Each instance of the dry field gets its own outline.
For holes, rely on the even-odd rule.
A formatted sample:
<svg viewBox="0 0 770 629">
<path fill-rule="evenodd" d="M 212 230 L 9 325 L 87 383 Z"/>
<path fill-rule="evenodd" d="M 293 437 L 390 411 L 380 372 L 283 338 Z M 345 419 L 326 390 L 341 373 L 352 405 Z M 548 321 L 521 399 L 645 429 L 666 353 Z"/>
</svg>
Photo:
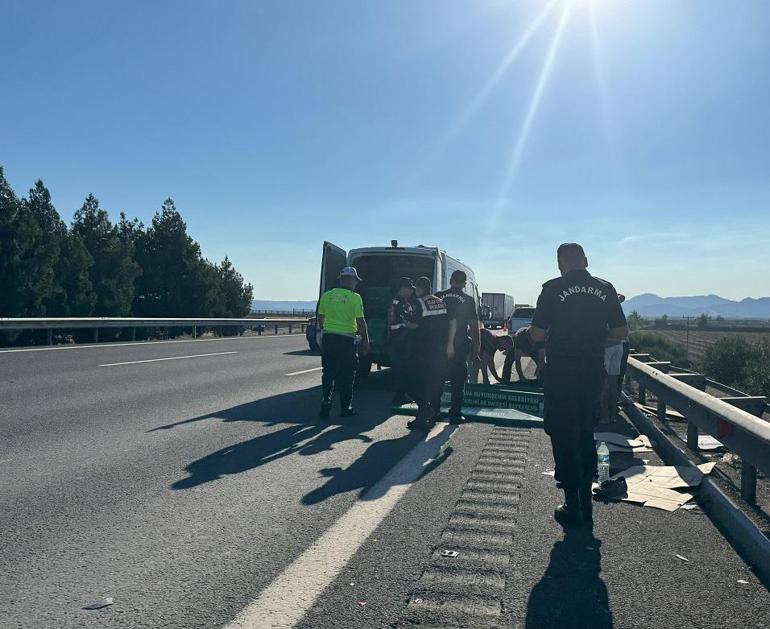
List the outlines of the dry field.
<svg viewBox="0 0 770 629">
<path fill-rule="evenodd" d="M 759 342 L 764 339 L 770 342 L 770 333 L 752 332 L 741 332 L 707 331 L 696 329 L 692 329 L 688 332 L 684 330 L 643 330 L 643 332 L 655 333 L 668 339 L 689 347 L 689 358 L 698 361 L 702 360 L 707 348 L 721 338 L 728 337 L 739 337 L 744 338 L 748 341 L 754 343 Z"/>
</svg>

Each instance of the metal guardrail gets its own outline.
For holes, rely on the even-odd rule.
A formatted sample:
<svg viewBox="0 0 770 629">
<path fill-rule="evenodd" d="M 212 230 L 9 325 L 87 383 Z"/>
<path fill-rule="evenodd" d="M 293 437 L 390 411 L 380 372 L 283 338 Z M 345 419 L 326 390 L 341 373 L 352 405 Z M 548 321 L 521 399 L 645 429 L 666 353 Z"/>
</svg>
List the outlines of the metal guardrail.
<svg viewBox="0 0 770 629">
<path fill-rule="evenodd" d="M 687 419 L 687 446 L 697 452 L 699 431 L 704 432 L 719 440 L 731 451 L 739 455 L 742 461 L 741 478 L 741 493 L 744 499 L 751 504 L 756 504 L 756 478 L 757 468 L 770 477 L 770 423 L 761 418 L 764 407 L 764 399 L 744 395 L 727 398 L 717 398 L 705 392 L 706 380 L 703 375 L 690 372 L 678 372 L 669 374 L 669 362 L 653 362 L 649 355 L 633 354 L 629 357 L 627 374 L 639 384 L 639 401 L 646 404 L 646 392 L 651 392 L 657 397 L 657 417 L 663 423 L 667 423 L 666 409 L 669 405 Z M 758 415 L 742 410 L 741 406 L 753 409 Z"/>
<path fill-rule="evenodd" d="M 266 327 L 274 327 L 276 335 L 280 327 L 288 327 L 290 334 L 294 325 L 304 331 L 308 321 L 300 319 L 252 318 L 171 318 L 101 317 L 71 318 L 52 317 L 48 318 L 0 318 L 0 331 L 5 330 L 21 331 L 26 330 L 48 330 L 48 344 L 52 344 L 53 330 L 84 329 L 94 329 L 94 342 L 98 342 L 100 328 L 126 328 L 132 330 L 132 340 L 135 340 L 136 328 L 190 328 L 195 339 L 199 327 L 240 327 L 257 330 L 260 335 Z"/>
</svg>

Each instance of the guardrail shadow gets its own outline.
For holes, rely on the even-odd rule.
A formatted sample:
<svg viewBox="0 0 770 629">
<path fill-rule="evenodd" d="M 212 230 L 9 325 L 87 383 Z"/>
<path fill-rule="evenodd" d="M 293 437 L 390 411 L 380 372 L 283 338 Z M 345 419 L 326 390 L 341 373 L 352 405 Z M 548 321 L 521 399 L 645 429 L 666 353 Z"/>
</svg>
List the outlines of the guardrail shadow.
<svg viewBox="0 0 770 629">
<path fill-rule="evenodd" d="M 600 540 L 596 539 L 590 530 L 567 527 L 563 539 L 555 543 L 551 552 L 550 562 L 542 578 L 535 586 L 529 596 L 525 625 L 526 629 L 611 629 L 614 625 L 610 610 L 607 588 L 600 576 L 601 568 Z"/>
</svg>

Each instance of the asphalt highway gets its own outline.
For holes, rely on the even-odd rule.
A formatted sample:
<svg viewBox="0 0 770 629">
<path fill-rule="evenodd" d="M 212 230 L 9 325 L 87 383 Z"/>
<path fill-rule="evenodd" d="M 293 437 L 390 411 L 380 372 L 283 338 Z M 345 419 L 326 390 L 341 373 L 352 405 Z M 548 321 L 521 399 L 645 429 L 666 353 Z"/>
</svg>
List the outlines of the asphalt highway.
<svg viewBox="0 0 770 629">
<path fill-rule="evenodd" d="M 386 373 L 376 374 L 356 394 L 360 415 L 350 420 L 318 421 L 320 359 L 308 353 L 303 335 L 0 352 L 0 628 L 135 627 L 391 627 L 419 622 L 427 626 L 586 627 L 720 626 L 724 621 L 747 627 L 768 627 L 770 596 L 705 515 L 688 512 L 665 513 L 625 504 L 602 508 L 594 537 L 566 540 L 550 514 L 557 497 L 551 478 L 541 473 L 552 467 L 544 434 L 483 425 L 439 426 L 429 435 L 410 433 L 403 417 L 391 416 Z M 552 614 L 574 588 L 573 603 L 592 609 L 580 624 L 565 624 L 567 616 Z M 585 550 L 583 573 L 566 577 L 559 571 Z M 446 547 L 464 547 L 458 562 L 447 566 L 439 551 Z M 113 603 L 100 609 L 84 609 L 107 598 Z"/>
</svg>

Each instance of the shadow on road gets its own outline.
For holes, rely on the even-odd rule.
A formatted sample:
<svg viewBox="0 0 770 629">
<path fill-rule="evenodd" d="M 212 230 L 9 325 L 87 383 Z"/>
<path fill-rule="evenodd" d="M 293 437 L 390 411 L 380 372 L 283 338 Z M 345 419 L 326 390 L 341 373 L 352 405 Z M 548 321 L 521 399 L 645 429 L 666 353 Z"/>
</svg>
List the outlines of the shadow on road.
<svg viewBox="0 0 770 629">
<path fill-rule="evenodd" d="M 607 588 L 600 576 L 601 568 L 600 540 L 596 539 L 589 529 L 565 528 L 564 539 L 555 543 L 551 553 L 549 565 L 541 580 L 534 587 L 529 597 L 525 625 L 526 629 L 611 629 L 613 625 L 612 615 L 610 611 Z"/>
<path fill-rule="evenodd" d="M 308 349 L 302 350 L 296 350 L 284 352 L 283 355 L 292 356 L 320 356 L 320 352 L 315 351 Z"/>
<path fill-rule="evenodd" d="M 167 430 L 185 424 L 206 420 L 217 420 L 227 422 L 258 422 L 265 427 L 286 426 L 245 441 L 228 446 L 190 463 L 185 469 L 189 475 L 173 484 L 171 488 L 179 490 L 191 488 L 217 479 L 227 475 L 238 474 L 293 454 L 310 456 L 334 449 L 335 445 L 352 439 L 373 444 L 347 468 L 327 468 L 320 470 L 320 475 L 330 478 L 323 486 L 303 497 L 303 504 L 315 504 L 337 494 L 359 489 L 361 495 L 377 482 L 405 453 L 426 437 L 424 432 L 405 433 L 400 437 L 373 442 L 367 433 L 390 418 L 392 414 L 386 382 L 378 378 L 369 381 L 356 395 L 359 414 L 351 418 L 332 417 L 329 422 L 318 419 L 319 387 L 269 397 L 206 415 L 158 427 L 152 431 Z M 433 462 L 429 471 L 441 463 L 444 458 Z"/>
</svg>

